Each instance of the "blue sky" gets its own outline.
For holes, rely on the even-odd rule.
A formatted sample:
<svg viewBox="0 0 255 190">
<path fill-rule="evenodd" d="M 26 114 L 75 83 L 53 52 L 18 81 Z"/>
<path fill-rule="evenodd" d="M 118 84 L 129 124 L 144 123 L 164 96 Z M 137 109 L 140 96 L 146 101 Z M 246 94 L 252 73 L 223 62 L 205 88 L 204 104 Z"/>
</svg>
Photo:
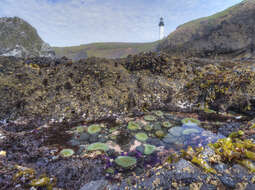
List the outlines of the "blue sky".
<svg viewBox="0 0 255 190">
<path fill-rule="evenodd" d="M 94 42 L 149 42 L 158 40 L 158 24 L 160 16 L 164 16 L 166 35 L 173 31 L 177 26 L 191 20 L 201 17 L 207 16 L 225 9 L 243 0 L 0 0 L 0 17 L 7 16 L 18 16 L 24 19 L 34 26 L 43 40 L 53 46 L 67 46 L 84 44 Z"/>
</svg>

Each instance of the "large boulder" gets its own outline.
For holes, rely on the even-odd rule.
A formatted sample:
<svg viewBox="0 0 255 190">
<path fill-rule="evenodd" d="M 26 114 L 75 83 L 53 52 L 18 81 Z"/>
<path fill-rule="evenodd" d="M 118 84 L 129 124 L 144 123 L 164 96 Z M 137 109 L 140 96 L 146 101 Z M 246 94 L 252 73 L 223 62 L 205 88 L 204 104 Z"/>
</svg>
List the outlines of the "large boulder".
<svg viewBox="0 0 255 190">
<path fill-rule="evenodd" d="M 4 56 L 27 57 L 33 57 L 37 56 L 44 57 L 54 57 L 55 53 L 51 47 L 41 39 L 37 32 L 35 28 L 21 18 L 15 17 L 11 18 L 5 17 L 4 18 L 0 18 L 0 56 Z"/>
</svg>

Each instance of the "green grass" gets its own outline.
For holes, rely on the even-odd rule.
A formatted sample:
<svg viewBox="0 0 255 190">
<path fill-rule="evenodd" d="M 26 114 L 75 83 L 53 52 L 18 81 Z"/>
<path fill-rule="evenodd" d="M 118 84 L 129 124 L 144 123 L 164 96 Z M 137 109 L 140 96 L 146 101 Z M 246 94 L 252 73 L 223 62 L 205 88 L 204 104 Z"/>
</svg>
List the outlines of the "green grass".
<svg viewBox="0 0 255 190">
<path fill-rule="evenodd" d="M 77 53 L 83 51 L 85 51 L 89 57 L 95 56 L 95 57 L 116 58 L 120 58 L 125 57 L 130 54 L 136 54 L 142 52 L 154 51 L 158 43 L 158 41 L 154 42 L 146 43 L 131 43 L 115 42 L 99 43 L 95 43 L 77 46 L 63 47 L 54 47 L 57 57 L 66 56 L 72 58 Z"/>
<path fill-rule="evenodd" d="M 226 17 L 230 16 L 236 12 L 238 10 L 239 6 L 240 5 L 247 1 L 248 0 L 245 0 L 240 3 L 231 7 L 230 7 L 225 10 L 220 12 L 207 17 L 203 17 L 186 23 L 182 25 L 178 26 L 178 28 L 191 27 L 194 29 L 198 28 L 200 26 L 201 22 L 206 21 L 209 23 L 214 24 L 212 23 L 216 22 L 222 18 L 222 19 Z"/>
</svg>

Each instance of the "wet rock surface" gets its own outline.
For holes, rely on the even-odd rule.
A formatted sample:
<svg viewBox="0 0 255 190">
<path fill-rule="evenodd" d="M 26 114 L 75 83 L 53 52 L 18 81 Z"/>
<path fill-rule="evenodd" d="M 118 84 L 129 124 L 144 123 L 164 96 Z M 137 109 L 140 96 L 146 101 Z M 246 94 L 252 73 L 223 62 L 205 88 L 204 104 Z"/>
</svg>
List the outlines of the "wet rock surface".
<svg viewBox="0 0 255 190">
<path fill-rule="evenodd" d="M 109 119 L 115 119 L 123 115 L 130 113 L 139 114 L 145 110 L 158 109 L 177 111 L 193 111 L 208 112 L 205 107 L 213 109 L 215 113 L 210 113 L 212 121 L 214 117 L 219 117 L 216 112 L 229 111 L 245 114 L 250 117 L 255 116 L 253 96 L 254 83 L 253 61 L 242 62 L 238 61 L 229 61 L 201 59 L 184 59 L 174 58 L 165 54 L 148 53 L 128 57 L 127 59 L 110 60 L 95 58 L 91 58 L 74 62 L 66 58 L 58 59 L 42 58 L 20 59 L 12 57 L 0 57 L 0 93 L 1 97 L 0 102 L 0 116 L 1 120 L 14 120 L 22 117 L 54 122 L 72 122 L 89 121 Z"/>
<path fill-rule="evenodd" d="M 130 56 L 126 59 L 110 60 L 93 58 L 73 62 L 65 58 L 59 59 L 38 58 L 24 59 L 19 59 L 12 57 L 0 57 L 0 167 L 0 187 L 6 189 L 49 189 L 53 188 L 68 189 L 86 189 L 99 180 L 106 189 L 228 189 L 252 188 L 255 181 L 254 174 L 254 119 L 254 81 L 253 62 L 227 61 L 211 61 L 204 59 L 179 59 L 163 54 L 148 53 L 134 56 Z M 64 149 L 69 151 L 64 156 L 59 153 Z"/>
<path fill-rule="evenodd" d="M 0 140 L 1 150 L 5 151 L 6 155 L 0 156 L 0 163 L 2 167 L 0 185 L 6 189 L 12 189 L 17 187 L 24 189 L 31 187 L 30 178 L 41 179 L 46 175 L 50 179 L 48 183 L 40 186 L 45 188 L 56 187 L 63 189 L 127 189 L 125 188 L 134 189 L 192 189 L 197 188 L 202 189 L 207 188 L 212 189 L 223 188 L 238 189 L 241 185 L 250 189 L 255 181 L 254 174 L 236 162 L 218 162 L 217 157 L 213 149 L 205 145 L 211 142 L 216 142 L 218 138 L 223 137 L 202 128 L 207 126 L 208 122 L 201 122 L 199 126 L 192 124 L 188 129 L 192 131 L 186 134 L 187 126 L 181 122 L 185 116 L 191 118 L 191 114 L 172 112 L 162 112 L 162 115 L 158 116 L 152 111 L 141 116 L 132 118 L 128 117 L 123 119 L 127 121 L 117 127 L 110 122 L 83 123 L 72 125 L 67 124 L 47 125 L 45 124 L 33 129 L 21 128 L 25 130 L 16 131 L 20 126 L 24 126 L 24 123 L 8 123 L 1 126 L 5 136 L 5 140 Z M 194 149 L 203 147 L 201 154 L 202 158 L 213 168 L 218 172 L 216 174 L 208 172 L 198 164 L 193 163 L 188 157 L 182 158 L 181 153 L 181 149 L 186 150 L 188 146 L 194 147 Z M 96 136 L 88 132 L 89 126 L 101 126 L 101 130 L 96 130 L 97 137 L 104 136 L 105 142 L 111 148 L 104 151 L 98 151 L 95 147 L 94 151 L 88 151 L 88 145 L 97 142 L 100 138 L 91 140 L 91 136 Z M 167 135 L 162 139 L 156 136 L 150 137 L 145 141 L 142 139 L 136 141 L 136 134 L 142 131 L 149 136 L 153 135 L 155 129 L 147 131 L 143 128 L 149 124 L 157 129 L 160 127 Z M 125 135 L 125 132 L 119 133 L 118 131 L 128 130 L 128 122 L 136 122 L 139 126 L 139 130 L 133 132 L 129 132 L 128 142 L 120 144 L 118 138 L 113 138 L 113 135 Z M 125 156 L 136 159 L 135 165 L 124 168 L 115 164 L 114 161 L 119 156 L 125 157 Z M 69 157 L 61 157 L 59 152 L 67 148 L 72 149 L 75 153 Z M 173 124 L 171 128 L 164 128 L 162 121 L 166 121 Z M 172 134 L 174 128 L 180 128 L 177 139 Z M 146 115 L 154 116 L 155 120 L 151 121 L 144 120 Z M 155 145 L 155 150 L 149 146 L 148 154 L 145 154 L 146 145 Z M 244 138 L 249 140 L 249 134 L 247 127 Z M 231 122 L 227 121 L 221 124 L 222 126 L 231 125 Z M 77 144 L 70 143 L 76 138 Z M 170 142 L 164 139 L 176 139 Z M 234 134 L 230 128 L 229 133 Z M 247 125 L 247 123 L 242 123 L 242 125 Z M 204 142 L 199 144 L 197 141 Z M 215 157 L 214 161 L 210 160 Z"/>
</svg>

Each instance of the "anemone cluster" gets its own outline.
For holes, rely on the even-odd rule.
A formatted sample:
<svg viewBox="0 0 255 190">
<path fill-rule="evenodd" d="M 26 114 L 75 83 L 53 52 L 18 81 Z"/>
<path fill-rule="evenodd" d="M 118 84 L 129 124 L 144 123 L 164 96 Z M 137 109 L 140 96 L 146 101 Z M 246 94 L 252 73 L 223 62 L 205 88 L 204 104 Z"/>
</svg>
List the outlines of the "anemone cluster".
<svg viewBox="0 0 255 190">
<path fill-rule="evenodd" d="M 201 146 L 217 140 L 220 138 L 211 133 L 200 128 L 201 122 L 194 118 L 179 118 L 178 120 L 171 114 L 160 111 L 147 112 L 144 116 L 129 119 L 129 122 L 114 127 L 101 123 L 94 124 L 87 126 L 79 126 L 68 132 L 74 135 L 71 141 L 72 145 L 79 146 L 79 148 L 76 154 L 81 154 L 90 158 L 100 156 L 106 162 L 106 171 L 107 175 L 114 175 L 118 171 L 135 170 L 138 168 L 145 168 L 160 163 L 160 157 L 157 155 L 163 150 L 173 149 L 176 151 L 189 146 L 186 156 L 192 157 L 191 161 L 204 167 L 208 171 L 213 172 L 213 170 L 198 157 L 192 147 Z M 72 156 L 75 152 L 71 149 L 63 149 L 59 154 L 64 158 Z"/>
</svg>

